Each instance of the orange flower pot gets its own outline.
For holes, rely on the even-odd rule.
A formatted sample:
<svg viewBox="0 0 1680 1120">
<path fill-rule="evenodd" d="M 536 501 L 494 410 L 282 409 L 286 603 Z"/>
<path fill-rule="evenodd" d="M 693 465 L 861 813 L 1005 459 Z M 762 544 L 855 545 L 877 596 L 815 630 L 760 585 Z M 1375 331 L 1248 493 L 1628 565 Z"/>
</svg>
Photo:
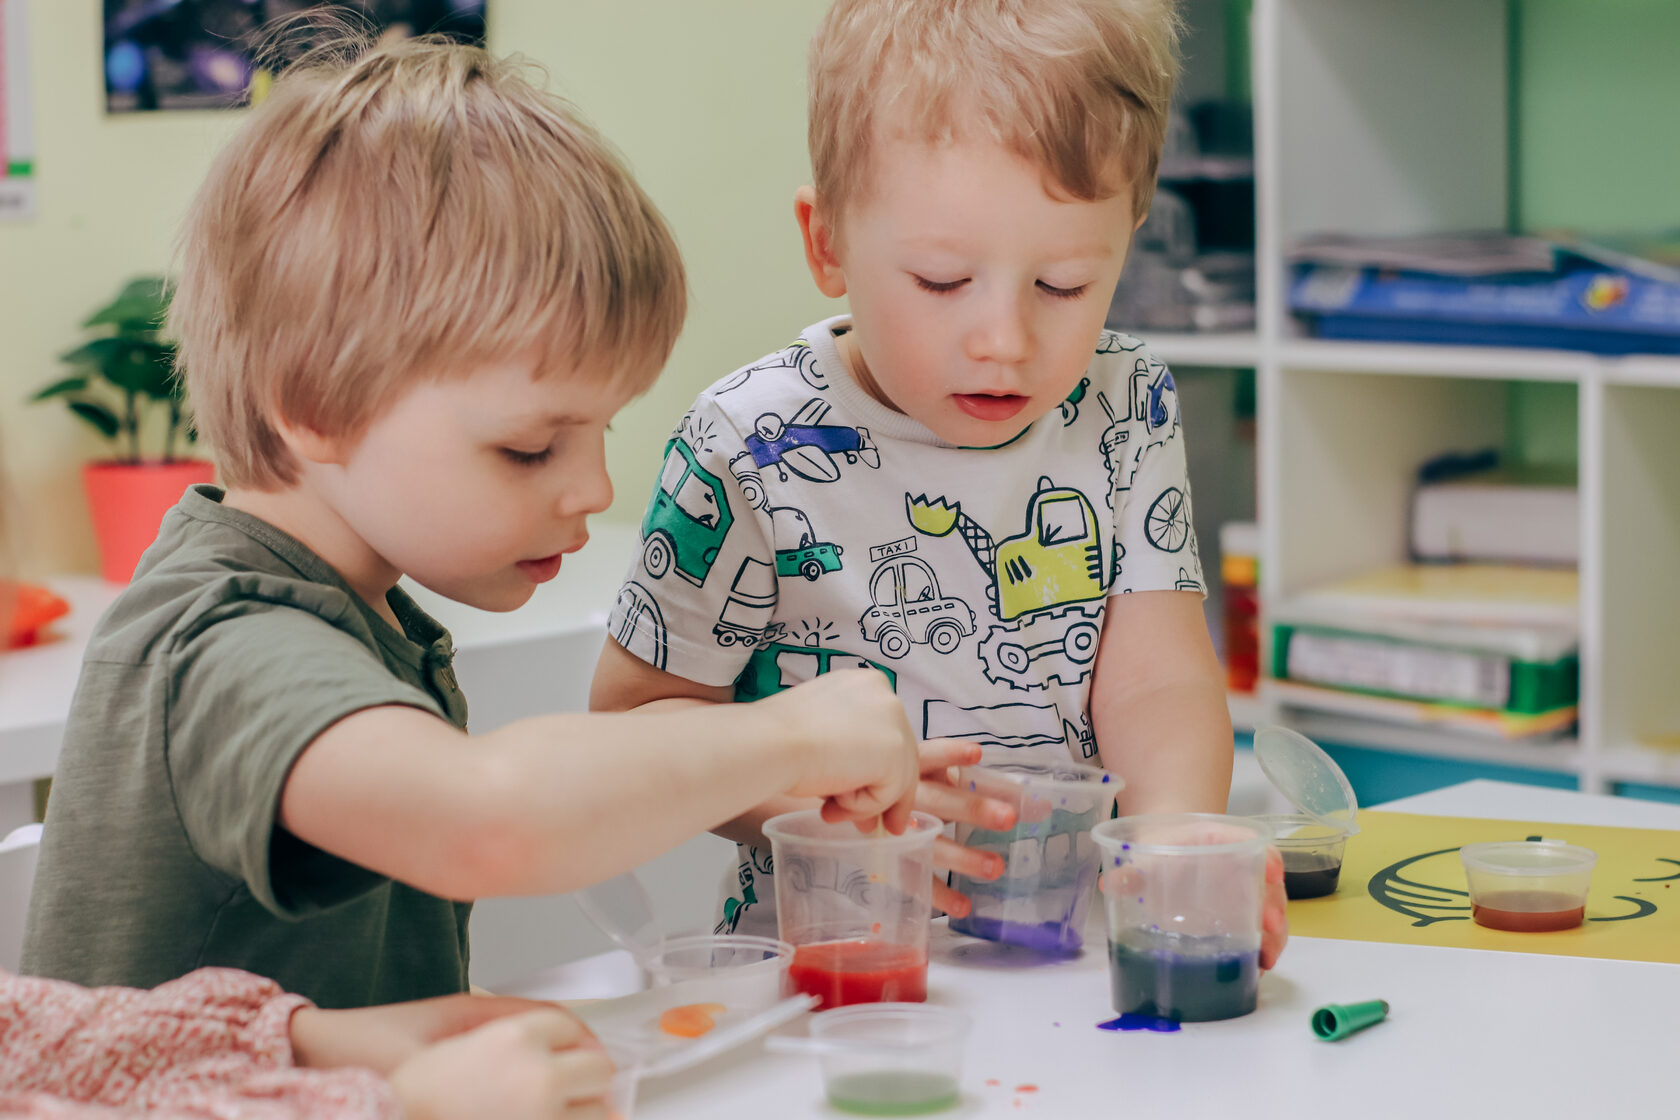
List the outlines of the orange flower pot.
<svg viewBox="0 0 1680 1120">
<path fill-rule="evenodd" d="M 85 465 L 83 477 L 101 560 L 100 575 L 110 582 L 129 582 L 142 554 L 156 538 L 163 515 L 180 499 L 187 486 L 214 481 L 214 466 L 208 460 L 126 463 L 105 461 Z"/>
</svg>

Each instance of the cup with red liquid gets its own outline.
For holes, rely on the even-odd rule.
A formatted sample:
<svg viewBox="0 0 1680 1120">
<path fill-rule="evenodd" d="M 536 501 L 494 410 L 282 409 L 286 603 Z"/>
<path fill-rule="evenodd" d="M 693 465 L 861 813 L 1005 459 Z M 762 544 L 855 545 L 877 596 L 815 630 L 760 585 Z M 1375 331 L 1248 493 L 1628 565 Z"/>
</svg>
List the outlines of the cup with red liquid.
<svg viewBox="0 0 1680 1120">
<path fill-rule="evenodd" d="M 851 823 L 825 823 L 817 809 L 780 815 L 764 823 L 764 834 L 771 840 L 780 937 L 796 949 L 788 974 L 795 990 L 819 996 L 824 1008 L 871 1002 L 923 1002 L 926 998 L 929 923 L 932 911 L 933 845 L 943 826 L 936 817 L 918 811 L 902 834 L 864 833 Z"/>
<path fill-rule="evenodd" d="M 1459 850 L 1466 874 L 1474 922 L 1484 927 L 1513 932 L 1543 932 L 1574 928 L 1582 923 L 1596 855 L 1592 850 L 1553 839 L 1467 844 Z"/>
</svg>

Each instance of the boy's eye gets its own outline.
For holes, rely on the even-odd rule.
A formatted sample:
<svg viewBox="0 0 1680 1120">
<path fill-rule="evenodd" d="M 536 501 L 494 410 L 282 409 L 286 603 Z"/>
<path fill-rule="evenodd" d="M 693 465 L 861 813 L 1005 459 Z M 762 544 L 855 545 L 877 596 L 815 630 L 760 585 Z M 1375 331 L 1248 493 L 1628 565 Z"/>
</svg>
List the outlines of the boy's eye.
<svg viewBox="0 0 1680 1120">
<path fill-rule="evenodd" d="M 948 293 L 956 290 L 968 282 L 968 278 L 963 278 L 951 281 L 943 282 L 933 281 L 919 275 L 912 274 L 917 285 L 924 290 L 935 293 Z"/>
<path fill-rule="evenodd" d="M 1062 288 L 1051 285 L 1043 281 L 1038 281 L 1037 286 L 1048 295 L 1060 299 L 1071 299 L 1078 298 L 1089 288 L 1088 284 L 1070 288 Z"/>
<path fill-rule="evenodd" d="M 547 462 L 551 457 L 553 452 L 550 446 L 534 452 L 523 451 L 513 448 L 503 447 L 499 449 L 503 457 L 513 464 L 521 466 L 536 466 Z"/>
</svg>

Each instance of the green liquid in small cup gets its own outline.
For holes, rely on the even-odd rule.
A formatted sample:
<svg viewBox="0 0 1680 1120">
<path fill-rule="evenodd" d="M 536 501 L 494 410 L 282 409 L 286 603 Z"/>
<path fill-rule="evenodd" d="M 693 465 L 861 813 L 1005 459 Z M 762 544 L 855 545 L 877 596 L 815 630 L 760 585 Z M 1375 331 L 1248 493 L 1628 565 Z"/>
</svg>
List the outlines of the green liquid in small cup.
<svg viewBox="0 0 1680 1120">
<path fill-rule="evenodd" d="M 948 1075 L 921 1071 L 895 1070 L 855 1074 L 833 1079 L 828 1086 L 828 1100 L 835 1108 L 855 1114 L 870 1116 L 901 1116 L 922 1114 L 950 1108 L 959 1102 L 959 1092 L 956 1080 Z"/>
</svg>

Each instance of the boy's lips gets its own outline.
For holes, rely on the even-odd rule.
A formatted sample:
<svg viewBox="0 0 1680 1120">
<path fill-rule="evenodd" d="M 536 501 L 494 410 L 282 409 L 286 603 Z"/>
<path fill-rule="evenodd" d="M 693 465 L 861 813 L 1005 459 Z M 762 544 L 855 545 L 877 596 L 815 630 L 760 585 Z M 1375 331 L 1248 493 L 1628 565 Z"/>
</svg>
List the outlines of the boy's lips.
<svg viewBox="0 0 1680 1120">
<path fill-rule="evenodd" d="M 1026 396 L 1014 394 L 954 394 L 953 398 L 961 410 L 972 417 L 985 421 L 1001 421 L 1010 419 L 1023 409 L 1030 399 Z"/>
<path fill-rule="evenodd" d="M 582 549 L 588 541 L 587 535 L 550 556 L 532 560 L 524 560 L 516 563 L 516 567 L 535 583 L 543 583 L 553 579 L 561 568 L 564 555 L 574 553 Z"/>
<path fill-rule="evenodd" d="M 563 553 L 557 553 L 549 557 L 533 560 L 525 560 L 517 562 L 516 567 L 535 583 L 541 584 L 553 579 L 559 573 L 562 563 Z"/>
</svg>

